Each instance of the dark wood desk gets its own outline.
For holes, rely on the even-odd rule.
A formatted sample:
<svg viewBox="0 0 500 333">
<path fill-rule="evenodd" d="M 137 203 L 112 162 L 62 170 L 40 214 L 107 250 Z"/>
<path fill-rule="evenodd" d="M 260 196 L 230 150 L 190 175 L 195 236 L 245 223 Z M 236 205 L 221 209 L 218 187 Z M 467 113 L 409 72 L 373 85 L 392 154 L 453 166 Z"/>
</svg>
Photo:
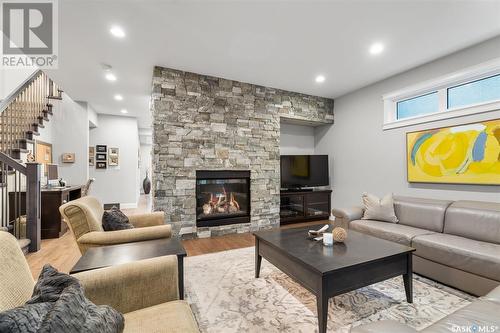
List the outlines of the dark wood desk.
<svg viewBox="0 0 500 333">
<path fill-rule="evenodd" d="M 68 227 L 63 221 L 59 211 L 59 207 L 66 202 L 80 198 L 83 185 L 77 185 L 73 186 L 44 188 L 41 189 L 41 239 L 57 238 L 63 235 L 67 231 Z M 14 192 L 9 192 L 9 208 L 10 213 L 9 220 L 12 221 L 16 219 L 14 206 L 15 202 L 14 197 Z M 21 191 L 21 214 L 26 214 L 26 193 Z"/>
<path fill-rule="evenodd" d="M 311 241 L 306 238 L 309 227 L 284 230 L 283 229 L 255 232 L 255 277 L 259 278 L 262 256 L 271 263 L 311 292 L 316 296 L 317 302 L 319 333 L 325 333 L 327 327 L 328 299 L 335 296 L 382 281 L 401 275 L 403 276 L 407 302 L 412 303 L 412 253 L 416 249 L 350 230 L 345 243 L 336 243 L 332 246 L 324 246 L 322 242 Z"/>
<path fill-rule="evenodd" d="M 184 299 L 184 283 L 183 260 L 187 255 L 185 250 L 180 240 L 176 238 L 169 238 L 167 239 L 162 239 L 138 242 L 107 246 L 97 247 L 88 249 L 71 270 L 70 274 L 101 268 L 113 266 L 140 260 L 169 255 L 176 255 L 178 264 L 178 286 L 180 299 Z"/>
</svg>

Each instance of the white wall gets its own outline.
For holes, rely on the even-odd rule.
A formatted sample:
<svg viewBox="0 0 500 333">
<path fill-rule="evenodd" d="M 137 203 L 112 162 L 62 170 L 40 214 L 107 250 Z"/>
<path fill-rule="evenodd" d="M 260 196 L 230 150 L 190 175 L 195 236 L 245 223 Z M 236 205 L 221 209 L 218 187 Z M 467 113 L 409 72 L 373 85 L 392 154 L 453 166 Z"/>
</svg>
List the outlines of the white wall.
<svg viewBox="0 0 500 333">
<path fill-rule="evenodd" d="M 144 179 L 146 176 L 146 171 L 148 171 L 148 176 L 151 181 L 151 170 L 152 164 L 151 166 L 152 161 L 151 154 L 152 145 L 150 144 L 141 144 L 140 147 L 140 163 L 139 161 L 140 169 L 140 177 L 139 175 L 140 183 L 140 193 L 144 193 L 142 183 Z"/>
<path fill-rule="evenodd" d="M 77 103 L 82 107 L 87 110 L 88 116 L 88 124 L 89 128 L 94 128 L 98 126 L 98 117 L 97 113 L 88 102 L 82 101 L 78 101 Z"/>
<path fill-rule="evenodd" d="M 87 157 L 88 153 L 89 132 L 88 129 L 88 113 L 80 104 L 72 100 L 68 95 L 63 93 L 63 98 L 61 101 L 53 100 L 53 115 L 49 116 L 49 121 L 44 124 L 45 128 L 40 129 L 40 135 L 35 139 L 53 144 L 53 162 L 59 165 L 59 177 L 65 179 L 69 185 L 80 185 L 85 183 L 89 178 Z M 62 153 L 75 153 L 75 163 L 62 163 Z"/>
<path fill-rule="evenodd" d="M 139 193 L 139 171 L 138 164 L 139 144 L 137 122 L 136 118 L 98 114 L 98 127 L 90 129 L 90 138 L 89 142 L 90 146 L 103 145 L 107 145 L 108 148 L 113 147 L 119 148 L 119 166 L 102 169 L 96 169 L 95 166 L 89 166 L 90 172 L 90 176 L 96 179 L 91 192 L 92 195 L 97 197 L 104 203 L 119 203 L 126 208 L 131 208 L 137 205 Z"/>
<path fill-rule="evenodd" d="M 315 153 L 315 128 L 311 126 L 307 126 L 290 124 L 280 123 L 280 155 L 291 155 L 295 154 L 298 155 L 302 154 L 306 155 Z"/>
<path fill-rule="evenodd" d="M 389 92 L 484 62 L 500 56 L 500 37 L 478 45 L 356 91 L 335 100 L 335 124 L 329 127 L 317 128 L 315 138 L 315 154 L 330 154 L 330 170 L 333 183 L 333 207 L 342 207 L 360 203 L 361 193 L 365 191 L 381 195 L 390 192 L 418 197 L 479 200 L 500 202 L 500 186 L 453 185 L 439 184 L 409 184 L 406 180 L 406 161 L 405 132 L 490 119 L 500 119 L 500 111 L 486 114 L 466 117 L 397 129 L 382 131 L 383 117 L 383 106 L 382 95 Z M 381 57 L 390 56 L 390 49 Z"/>
<path fill-rule="evenodd" d="M 17 68 L 13 69 L 0 69 L 0 101 L 8 96 L 24 82 L 33 72 L 37 70 L 37 68 Z"/>
</svg>

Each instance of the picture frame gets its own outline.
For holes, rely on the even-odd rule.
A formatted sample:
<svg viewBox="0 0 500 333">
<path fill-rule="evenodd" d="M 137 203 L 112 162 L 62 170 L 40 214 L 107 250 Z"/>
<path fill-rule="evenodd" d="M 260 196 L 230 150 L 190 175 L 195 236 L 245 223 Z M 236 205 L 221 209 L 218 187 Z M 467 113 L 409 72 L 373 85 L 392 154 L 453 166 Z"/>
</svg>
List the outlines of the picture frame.
<svg viewBox="0 0 500 333">
<path fill-rule="evenodd" d="M 62 161 L 62 163 L 75 163 L 75 153 L 63 153 L 61 157 Z"/>
<path fill-rule="evenodd" d="M 96 153 L 95 157 L 96 161 L 107 161 L 107 154 L 105 153 Z"/>
<path fill-rule="evenodd" d="M 96 152 L 99 153 L 107 153 L 107 145 L 96 145 Z"/>
<path fill-rule="evenodd" d="M 106 169 L 107 167 L 107 163 L 102 161 L 97 161 L 96 164 L 96 169 Z"/>
<path fill-rule="evenodd" d="M 93 146 L 89 146 L 88 158 L 89 160 L 89 166 L 94 166 L 95 164 L 95 147 Z"/>
<path fill-rule="evenodd" d="M 43 175 L 46 176 L 47 174 L 47 165 L 53 163 L 53 151 L 52 144 L 40 140 L 36 140 L 35 143 L 35 153 L 34 151 L 35 158 L 35 162 L 39 163 L 43 165 Z"/>
<path fill-rule="evenodd" d="M 500 147 L 500 143 L 496 138 L 496 130 L 500 125 L 500 119 L 494 119 L 414 131 L 406 133 L 406 175 L 408 183 L 456 184 L 465 185 L 500 185 L 500 174 L 498 167 L 500 163 L 496 150 Z M 445 150 L 441 147 L 450 147 Z"/>
<path fill-rule="evenodd" d="M 119 164 L 119 148 L 109 148 L 108 155 L 108 165 L 111 166 L 118 166 Z"/>
</svg>

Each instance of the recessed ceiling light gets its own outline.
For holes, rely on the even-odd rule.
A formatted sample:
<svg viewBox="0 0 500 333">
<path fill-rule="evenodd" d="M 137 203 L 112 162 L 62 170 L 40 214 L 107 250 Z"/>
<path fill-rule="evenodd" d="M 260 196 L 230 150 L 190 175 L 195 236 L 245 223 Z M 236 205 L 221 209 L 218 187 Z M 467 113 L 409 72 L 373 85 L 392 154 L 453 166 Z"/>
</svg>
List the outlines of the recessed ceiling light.
<svg viewBox="0 0 500 333">
<path fill-rule="evenodd" d="M 109 81 L 115 81 L 117 80 L 116 76 L 112 73 L 111 72 L 107 72 L 105 75 L 105 78 Z"/>
<path fill-rule="evenodd" d="M 121 109 L 120 113 L 121 112 L 122 114 L 126 114 L 129 112 L 125 109 Z"/>
<path fill-rule="evenodd" d="M 378 42 L 376 42 L 371 45 L 369 50 L 370 54 L 375 55 L 382 53 L 384 49 L 384 45 L 382 43 Z"/>
<path fill-rule="evenodd" d="M 118 26 L 114 26 L 110 29 L 110 33 L 114 36 L 118 38 L 123 38 L 125 37 L 125 33 L 123 29 L 120 27 Z"/>
<path fill-rule="evenodd" d="M 114 97 L 115 100 L 119 101 L 123 100 L 123 96 L 118 94 L 117 93 Z"/>
<path fill-rule="evenodd" d="M 315 79 L 316 83 L 321 83 L 325 81 L 325 77 L 322 75 L 318 75 Z"/>
</svg>

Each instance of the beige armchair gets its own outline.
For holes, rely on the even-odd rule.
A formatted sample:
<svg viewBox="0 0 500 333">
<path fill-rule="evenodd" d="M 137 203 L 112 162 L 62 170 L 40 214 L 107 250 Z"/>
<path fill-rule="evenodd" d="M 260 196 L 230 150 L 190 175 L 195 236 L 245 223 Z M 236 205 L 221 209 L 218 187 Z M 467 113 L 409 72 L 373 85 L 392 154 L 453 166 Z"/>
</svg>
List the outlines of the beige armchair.
<svg viewBox="0 0 500 333">
<path fill-rule="evenodd" d="M 102 225 L 102 217 L 104 212 L 103 205 L 95 198 L 91 196 L 87 196 L 76 200 L 71 201 L 63 205 L 59 209 L 61 214 L 71 230 L 82 255 L 91 247 L 95 247 L 149 240 L 171 237 L 171 225 L 164 225 L 164 212 L 158 212 L 129 216 L 129 220 L 135 228 L 131 229 L 115 231 L 104 231 Z"/>
<path fill-rule="evenodd" d="M 125 322 L 124 332 L 193 333 L 199 332 L 195 319 L 187 302 L 179 300 L 177 277 L 177 256 L 164 256 L 111 267 L 88 271 L 72 275 L 78 278 L 84 287 L 86 296 L 94 303 L 100 305 L 109 305 L 124 314 Z M 30 272 L 28 265 L 16 239 L 10 234 L 4 231 L 0 231 L 0 285 L 0 312 L 24 305 L 31 297 L 35 283 Z"/>
</svg>

